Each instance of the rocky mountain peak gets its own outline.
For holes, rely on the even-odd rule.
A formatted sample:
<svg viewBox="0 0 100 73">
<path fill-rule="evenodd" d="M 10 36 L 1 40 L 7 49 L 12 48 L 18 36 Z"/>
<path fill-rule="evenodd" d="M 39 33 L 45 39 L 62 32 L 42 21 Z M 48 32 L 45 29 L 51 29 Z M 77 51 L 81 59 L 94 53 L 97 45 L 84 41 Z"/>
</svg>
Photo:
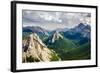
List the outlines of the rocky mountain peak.
<svg viewBox="0 0 100 73">
<path fill-rule="evenodd" d="M 52 43 L 53 43 L 60 38 L 64 38 L 63 37 L 57 30 L 53 35 L 52 39 Z"/>
<path fill-rule="evenodd" d="M 36 33 L 31 34 L 29 35 L 30 43 L 34 43 L 34 41 L 38 42 L 38 44 L 40 44 L 42 46 L 46 47 L 46 46 L 39 37 Z"/>
<path fill-rule="evenodd" d="M 77 26 L 79 27 L 83 27 L 84 25 L 84 23 L 81 23 Z"/>
<path fill-rule="evenodd" d="M 53 50 L 51 50 L 48 48 L 47 47 L 42 41 L 37 34 L 33 33 L 34 34 L 30 34 L 26 41 L 25 43 L 24 41 L 23 52 L 23 56 L 22 54 L 23 58 L 23 62 L 34 62 L 47 61 L 51 61 L 53 57 L 53 55 L 57 55 L 55 53 Z M 57 57 L 58 56 L 56 56 L 56 57 Z"/>
</svg>

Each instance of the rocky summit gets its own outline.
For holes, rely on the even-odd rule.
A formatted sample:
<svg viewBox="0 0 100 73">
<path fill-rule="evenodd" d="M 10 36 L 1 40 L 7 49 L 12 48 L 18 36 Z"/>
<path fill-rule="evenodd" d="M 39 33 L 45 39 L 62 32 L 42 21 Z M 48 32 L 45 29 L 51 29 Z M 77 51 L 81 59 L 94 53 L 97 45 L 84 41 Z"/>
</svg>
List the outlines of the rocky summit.
<svg viewBox="0 0 100 73">
<path fill-rule="evenodd" d="M 48 61 L 46 62 L 51 61 L 56 61 L 60 60 L 60 59 L 56 53 L 56 52 L 46 46 L 39 37 L 36 33 L 33 33 L 29 35 L 28 38 L 23 41 L 23 47 L 22 60 L 23 63 L 30 62 L 43 62 Z"/>
<path fill-rule="evenodd" d="M 59 38 L 63 38 L 63 37 L 57 30 L 53 35 L 51 42 L 54 43 L 55 41 L 61 39 Z"/>
</svg>

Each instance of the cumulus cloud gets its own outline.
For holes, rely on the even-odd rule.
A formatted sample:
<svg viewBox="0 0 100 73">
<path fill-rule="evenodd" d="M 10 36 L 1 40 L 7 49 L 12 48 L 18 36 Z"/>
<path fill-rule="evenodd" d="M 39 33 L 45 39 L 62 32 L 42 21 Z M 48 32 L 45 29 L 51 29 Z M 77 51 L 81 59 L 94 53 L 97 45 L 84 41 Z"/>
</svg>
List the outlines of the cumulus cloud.
<svg viewBox="0 0 100 73">
<path fill-rule="evenodd" d="M 83 23 L 90 24 L 91 22 L 91 14 L 89 13 L 82 13 L 68 12 L 61 12 L 47 11 L 36 11 L 32 10 L 34 11 L 30 10 L 23 10 L 23 17 L 22 15 L 23 19 L 23 25 L 29 25 L 31 24 L 25 24 L 27 23 L 31 23 L 32 26 L 32 22 L 33 24 L 36 23 L 38 24 L 36 25 L 42 26 L 43 24 L 44 27 L 47 26 L 45 27 L 49 26 L 47 27 L 52 26 L 51 30 L 52 28 L 53 30 L 53 25 L 54 25 L 60 28 L 61 27 L 62 28 L 66 27 L 70 28 L 75 26 L 79 24 L 79 23 Z"/>
</svg>

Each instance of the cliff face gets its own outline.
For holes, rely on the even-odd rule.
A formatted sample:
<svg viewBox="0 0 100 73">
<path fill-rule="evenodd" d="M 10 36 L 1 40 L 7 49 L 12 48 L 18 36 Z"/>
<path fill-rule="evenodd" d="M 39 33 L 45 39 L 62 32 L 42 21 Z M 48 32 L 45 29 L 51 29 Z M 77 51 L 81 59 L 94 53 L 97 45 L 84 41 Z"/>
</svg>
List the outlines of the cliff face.
<svg viewBox="0 0 100 73">
<path fill-rule="evenodd" d="M 27 62 L 39 62 L 44 61 L 42 62 L 49 61 L 55 61 L 60 60 L 56 53 L 54 53 L 56 52 L 48 48 L 47 47 L 41 40 L 37 34 L 33 33 L 34 34 L 30 34 L 28 38 L 23 42 L 23 47 L 22 60 L 24 63 Z"/>
<path fill-rule="evenodd" d="M 54 43 L 55 41 L 60 39 L 61 37 L 63 40 L 63 36 L 60 34 L 58 34 L 60 33 L 56 31 L 53 35 L 52 40 L 51 42 Z"/>
</svg>

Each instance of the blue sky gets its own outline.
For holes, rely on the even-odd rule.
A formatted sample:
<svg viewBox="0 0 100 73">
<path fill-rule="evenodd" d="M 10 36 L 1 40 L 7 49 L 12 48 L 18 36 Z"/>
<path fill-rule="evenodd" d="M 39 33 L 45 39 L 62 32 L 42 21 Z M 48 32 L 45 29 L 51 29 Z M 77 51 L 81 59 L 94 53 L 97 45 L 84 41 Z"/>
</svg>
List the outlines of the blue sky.
<svg viewBox="0 0 100 73">
<path fill-rule="evenodd" d="M 39 26 L 46 29 L 50 30 L 54 30 L 58 28 L 71 28 L 76 26 L 80 23 L 90 24 L 91 22 L 91 14 L 89 13 L 81 13 L 67 12 L 61 12 L 47 11 L 41 11 L 27 10 L 23 10 L 22 18 L 23 20 L 23 27 L 28 26 Z"/>
</svg>

